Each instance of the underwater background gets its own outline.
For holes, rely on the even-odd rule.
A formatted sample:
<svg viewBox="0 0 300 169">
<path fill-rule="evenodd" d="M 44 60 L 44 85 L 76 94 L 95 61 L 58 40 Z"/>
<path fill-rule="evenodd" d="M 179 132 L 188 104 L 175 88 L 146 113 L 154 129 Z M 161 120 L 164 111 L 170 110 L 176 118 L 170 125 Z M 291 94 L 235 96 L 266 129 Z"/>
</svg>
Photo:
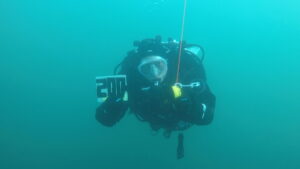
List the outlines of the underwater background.
<svg viewBox="0 0 300 169">
<path fill-rule="evenodd" d="M 113 69 L 132 48 L 132 41 L 161 35 L 165 41 L 169 36 L 179 40 L 181 27 L 184 0 L 66 0 L 0 0 L 0 169 L 168 169 L 300 169 L 300 163 L 300 46 L 300 2 L 296 0 L 215 0 L 206 1 L 187 0 L 187 8 L 184 38 L 187 42 L 201 44 L 206 50 L 205 65 L 209 86 L 218 99 L 213 123 L 207 126 L 195 126 L 185 132 L 185 158 L 176 160 L 177 135 L 175 133 L 167 140 L 160 133 L 154 136 L 148 124 L 138 121 L 134 115 L 129 114 L 112 128 L 103 127 L 94 118 L 97 105 L 96 99 L 95 76 L 112 75 Z"/>
</svg>

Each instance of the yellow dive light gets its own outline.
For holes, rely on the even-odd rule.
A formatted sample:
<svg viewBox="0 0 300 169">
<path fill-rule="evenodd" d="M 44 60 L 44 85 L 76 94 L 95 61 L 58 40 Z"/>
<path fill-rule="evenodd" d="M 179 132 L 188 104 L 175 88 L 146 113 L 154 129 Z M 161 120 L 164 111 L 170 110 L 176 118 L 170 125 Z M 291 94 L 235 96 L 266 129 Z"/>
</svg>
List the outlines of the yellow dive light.
<svg viewBox="0 0 300 169">
<path fill-rule="evenodd" d="M 174 85 L 173 84 L 172 89 L 174 96 L 174 98 L 177 98 L 181 96 L 182 95 L 181 88 L 176 85 Z"/>
</svg>

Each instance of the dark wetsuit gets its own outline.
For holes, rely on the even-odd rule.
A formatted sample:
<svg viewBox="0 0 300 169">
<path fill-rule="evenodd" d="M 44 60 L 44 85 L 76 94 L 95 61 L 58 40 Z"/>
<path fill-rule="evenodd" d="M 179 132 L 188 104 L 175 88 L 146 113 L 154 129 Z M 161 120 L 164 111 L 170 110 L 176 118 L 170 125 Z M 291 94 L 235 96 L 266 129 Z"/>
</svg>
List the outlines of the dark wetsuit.
<svg viewBox="0 0 300 169">
<path fill-rule="evenodd" d="M 194 55 L 189 52 L 185 51 L 181 57 L 181 61 L 179 77 L 179 82 L 183 84 L 190 84 L 194 82 L 200 82 L 200 86 L 192 88 L 190 87 L 183 87 L 181 90 L 182 96 L 175 99 L 172 88 L 176 80 L 177 65 L 178 63 L 176 59 L 177 55 L 176 52 L 171 52 L 164 56 L 168 61 L 168 72 L 166 77 L 163 82 L 156 86 L 150 83 L 139 74 L 136 67 L 140 61 L 139 57 L 134 54 L 124 59 L 120 74 L 126 74 L 128 86 L 127 88 L 128 94 L 128 101 L 124 101 L 119 98 L 109 98 L 97 108 L 96 115 L 96 119 L 105 126 L 112 126 L 121 119 L 129 108 L 132 113 L 136 114 L 139 119 L 143 121 L 149 122 L 153 130 L 157 130 L 163 128 L 169 131 L 180 130 L 184 130 L 194 124 L 199 125 L 208 125 L 213 119 L 215 103 L 215 97 L 210 90 L 206 82 L 205 72 L 201 61 Z"/>
</svg>

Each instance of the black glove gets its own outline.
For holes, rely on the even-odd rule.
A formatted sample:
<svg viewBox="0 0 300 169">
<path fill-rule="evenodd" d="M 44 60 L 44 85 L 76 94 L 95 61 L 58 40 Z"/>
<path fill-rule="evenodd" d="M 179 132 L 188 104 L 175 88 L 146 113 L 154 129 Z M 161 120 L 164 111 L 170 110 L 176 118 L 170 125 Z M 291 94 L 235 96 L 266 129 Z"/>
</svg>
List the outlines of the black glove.
<svg viewBox="0 0 300 169">
<path fill-rule="evenodd" d="M 123 101 L 122 99 L 112 98 L 107 98 L 107 100 L 101 105 L 97 108 L 96 113 L 96 119 L 101 123 L 106 126 L 112 126 L 124 116 L 127 109 L 128 109 L 128 105 L 127 102 Z"/>
<path fill-rule="evenodd" d="M 127 101 L 125 101 L 121 98 L 113 97 L 108 97 L 105 101 L 102 106 L 103 106 L 103 108 L 107 111 L 105 112 L 111 113 L 115 113 L 124 112 L 127 108 Z"/>
</svg>

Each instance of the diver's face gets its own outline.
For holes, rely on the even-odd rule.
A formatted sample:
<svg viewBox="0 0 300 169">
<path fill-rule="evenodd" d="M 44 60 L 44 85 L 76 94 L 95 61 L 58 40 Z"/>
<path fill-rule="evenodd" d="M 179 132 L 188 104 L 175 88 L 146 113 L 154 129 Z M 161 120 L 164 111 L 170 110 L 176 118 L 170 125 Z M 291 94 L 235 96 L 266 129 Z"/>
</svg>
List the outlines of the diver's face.
<svg viewBox="0 0 300 169">
<path fill-rule="evenodd" d="M 167 65 L 167 61 L 163 58 L 159 56 L 149 56 L 142 59 L 138 67 L 138 69 L 141 75 L 143 75 L 147 80 L 151 82 L 155 82 L 159 81 L 159 82 L 163 81 L 167 73 L 167 69 L 168 69 Z"/>
</svg>

